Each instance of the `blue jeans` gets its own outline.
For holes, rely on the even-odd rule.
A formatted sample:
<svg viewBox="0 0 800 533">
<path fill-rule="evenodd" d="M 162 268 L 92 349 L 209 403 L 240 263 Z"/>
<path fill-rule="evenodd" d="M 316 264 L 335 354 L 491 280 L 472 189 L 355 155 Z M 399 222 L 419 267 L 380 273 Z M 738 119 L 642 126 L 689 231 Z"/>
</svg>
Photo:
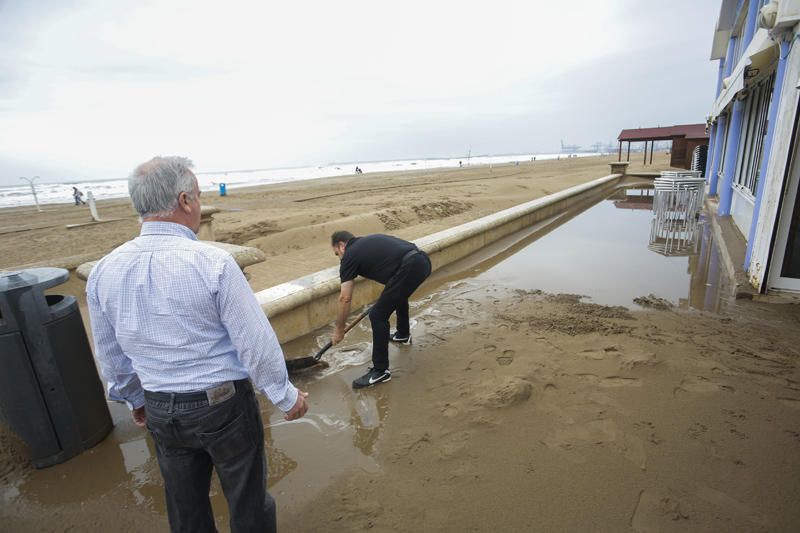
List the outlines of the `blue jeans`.
<svg viewBox="0 0 800 533">
<path fill-rule="evenodd" d="M 216 532 L 209 494 L 212 467 L 217 471 L 230 511 L 230 527 L 232 532 L 277 531 L 275 501 L 266 491 L 267 468 L 264 450 L 264 430 L 258 405 L 250 380 L 236 381 L 236 392 L 233 397 L 210 407 L 206 399 L 197 399 L 197 394 L 145 393 L 147 426 L 156 444 L 157 457 L 164 482 L 169 523 L 171 532 Z"/>
</svg>

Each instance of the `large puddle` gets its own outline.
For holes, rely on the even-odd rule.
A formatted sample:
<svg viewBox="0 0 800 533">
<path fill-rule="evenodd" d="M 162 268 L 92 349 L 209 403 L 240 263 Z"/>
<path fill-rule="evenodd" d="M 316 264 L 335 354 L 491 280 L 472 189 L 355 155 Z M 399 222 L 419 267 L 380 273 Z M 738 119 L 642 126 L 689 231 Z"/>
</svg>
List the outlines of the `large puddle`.
<svg viewBox="0 0 800 533">
<path fill-rule="evenodd" d="M 701 214 L 692 239 L 687 242 L 669 241 L 652 235 L 652 189 L 625 189 L 600 202 L 560 227 L 518 250 L 478 275 L 477 279 L 521 289 L 537 289 L 551 293 L 568 293 L 586 296 L 592 303 L 635 307 L 633 299 L 653 294 L 679 307 L 710 311 L 718 311 L 724 291 L 719 290 L 726 283 L 709 224 Z"/>
<path fill-rule="evenodd" d="M 633 299 L 652 293 L 681 307 L 715 311 L 720 307 L 723 279 L 708 223 L 699 219 L 695 240 L 673 256 L 651 240 L 652 192 L 642 188 L 619 191 L 541 237 L 538 233 L 514 237 L 512 245 L 487 258 L 467 260 L 437 273 L 422 290 L 419 300 L 412 303 L 413 333 L 423 339 L 429 319 L 468 322 L 468 317 L 437 317 L 436 300 L 453 291 L 453 279 L 473 278 L 484 283 L 586 296 L 593 303 L 634 307 Z M 269 463 L 269 487 L 282 509 L 303 508 L 338 475 L 354 468 L 377 470 L 382 468 L 378 459 L 383 425 L 397 396 L 389 385 L 355 393 L 350 382 L 363 372 L 370 355 L 370 332 L 367 320 L 350 332 L 342 348 L 330 350 L 324 357 L 331 367 L 292 379 L 301 389 L 309 391 L 312 405 L 307 417 L 289 424 L 262 398 Z M 143 509 L 165 517 L 162 486 L 151 440 L 131 422 L 126 407 L 116 404 L 111 406 L 115 427 L 111 435 L 95 448 L 66 463 L 29 474 L 1 494 L 3 505 L 19 505 L 32 514 L 57 510 L 61 506 L 98 498 L 112 506 Z M 283 346 L 289 356 L 305 356 L 324 343 L 330 330 L 323 330 Z M 397 357 L 397 347 L 390 347 L 396 378 L 418 371 L 416 359 Z M 227 528 L 227 508 L 217 482 L 212 487 L 212 500 L 220 527 Z"/>
</svg>

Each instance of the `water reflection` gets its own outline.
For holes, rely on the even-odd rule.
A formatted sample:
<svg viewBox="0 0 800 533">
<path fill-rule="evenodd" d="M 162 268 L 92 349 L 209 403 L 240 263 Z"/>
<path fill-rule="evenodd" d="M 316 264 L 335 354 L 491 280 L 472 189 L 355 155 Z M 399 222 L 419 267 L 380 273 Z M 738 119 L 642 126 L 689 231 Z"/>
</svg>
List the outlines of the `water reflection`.
<svg viewBox="0 0 800 533">
<path fill-rule="evenodd" d="M 123 500 L 118 503 L 142 505 L 164 512 L 163 494 L 152 439 L 134 425 L 125 406 L 111 402 L 109 406 L 115 426 L 107 438 L 91 449 L 62 464 L 33 472 L 18 484 L 18 497 L 41 504 L 54 505 L 83 502 L 103 497 L 109 493 L 118 493 Z"/>
<path fill-rule="evenodd" d="M 634 298 L 654 294 L 684 308 L 717 311 L 727 295 L 720 287 L 727 285 L 710 229 L 703 218 L 687 217 L 686 224 L 692 226 L 692 237 L 684 236 L 680 242 L 691 245 L 682 249 L 681 254 L 655 253 L 650 249 L 654 199 L 653 188 L 629 188 L 616 191 L 609 199 L 600 202 L 563 225 L 497 261 L 478 275 L 478 279 L 526 290 L 540 289 L 552 293 L 569 293 L 585 295 L 595 303 L 633 307 Z M 472 270 L 483 271 L 480 265 Z"/>
<path fill-rule="evenodd" d="M 389 410 L 389 404 L 386 389 L 378 389 L 359 392 L 351 407 L 350 424 L 354 428 L 353 439 L 353 445 L 360 450 L 365 456 L 373 456 L 376 443 L 382 432 L 385 420 Z"/>
<path fill-rule="evenodd" d="M 655 188 L 644 188 L 632 189 L 619 189 L 610 195 L 607 199 L 611 201 L 616 209 L 650 210 L 653 207 Z"/>
<path fill-rule="evenodd" d="M 660 182 L 661 178 L 656 181 L 655 195 L 652 208 L 653 216 L 651 223 L 650 241 L 649 249 L 667 256 L 686 256 L 697 253 L 700 214 L 704 196 L 701 189 L 677 186 L 671 180 L 665 184 Z"/>
</svg>

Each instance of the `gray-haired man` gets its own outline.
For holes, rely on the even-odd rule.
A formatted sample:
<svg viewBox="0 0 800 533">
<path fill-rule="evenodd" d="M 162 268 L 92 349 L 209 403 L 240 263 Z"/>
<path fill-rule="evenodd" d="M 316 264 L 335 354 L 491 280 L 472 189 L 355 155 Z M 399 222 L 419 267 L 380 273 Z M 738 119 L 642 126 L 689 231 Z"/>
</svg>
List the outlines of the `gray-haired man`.
<svg viewBox="0 0 800 533">
<path fill-rule="evenodd" d="M 97 264 L 88 279 L 87 294 L 97 360 L 108 385 L 110 399 L 126 401 L 138 426 L 146 425 L 156 443 L 157 456 L 164 482 L 171 531 L 201 532 L 216 531 L 209 495 L 212 466 L 216 470 L 229 506 L 231 531 L 275 531 L 276 522 L 275 502 L 266 491 L 266 466 L 262 420 L 252 384 L 292 420 L 302 417 L 308 409 L 307 394 L 299 391 L 289 382 L 282 352 L 275 335 L 236 262 L 228 253 L 197 241 L 195 234 L 200 224 L 200 191 L 189 160 L 179 157 L 157 157 L 137 167 L 128 182 L 131 199 L 143 222 L 140 236 L 114 250 Z"/>
</svg>

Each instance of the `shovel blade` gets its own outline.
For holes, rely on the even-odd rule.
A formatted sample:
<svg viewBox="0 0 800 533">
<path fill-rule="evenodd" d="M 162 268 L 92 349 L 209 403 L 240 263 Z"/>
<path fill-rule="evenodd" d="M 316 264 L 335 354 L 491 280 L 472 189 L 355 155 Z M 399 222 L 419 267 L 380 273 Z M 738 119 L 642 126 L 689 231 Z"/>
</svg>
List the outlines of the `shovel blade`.
<svg viewBox="0 0 800 533">
<path fill-rule="evenodd" d="M 285 361 L 288 373 L 296 373 L 315 366 L 324 364 L 320 360 L 316 359 L 312 356 L 304 357 L 290 359 Z"/>
</svg>

